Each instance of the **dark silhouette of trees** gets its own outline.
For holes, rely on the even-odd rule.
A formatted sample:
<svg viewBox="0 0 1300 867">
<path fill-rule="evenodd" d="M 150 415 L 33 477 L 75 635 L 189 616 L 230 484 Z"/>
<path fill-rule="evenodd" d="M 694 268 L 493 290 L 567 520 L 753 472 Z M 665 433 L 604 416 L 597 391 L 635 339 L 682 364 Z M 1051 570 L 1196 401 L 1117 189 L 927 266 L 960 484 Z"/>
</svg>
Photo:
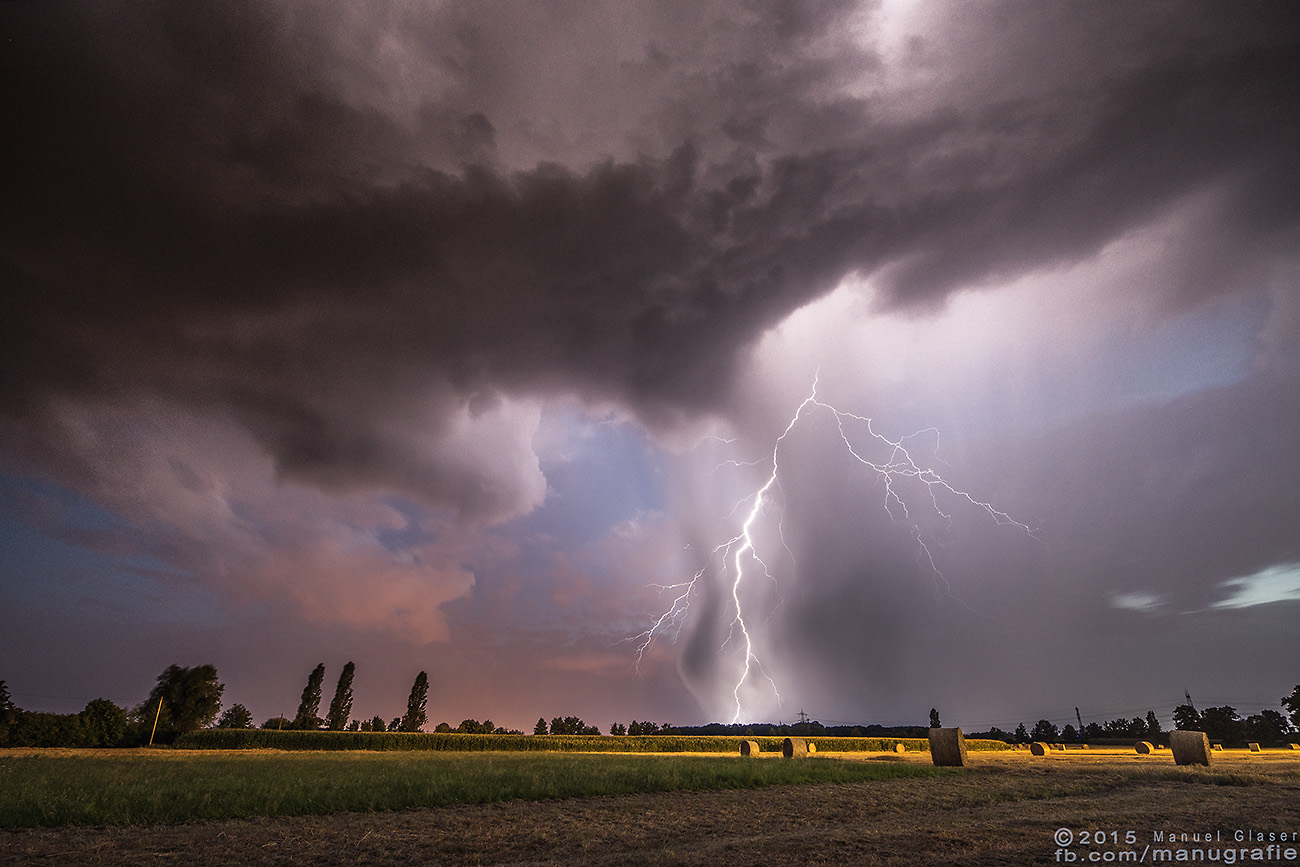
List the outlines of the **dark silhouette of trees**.
<svg viewBox="0 0 1300 867">
<path fill-rule="evenodd" d="M 1176 729 L 1194 731 L 1202 730 L 1202 718 L 1200 713 L 1190 701 L 1190 696 L 1186 704 L 1177 706 L 1173 712 Z"/>
<path fill-rule="evenodd" d="M 180 734 L 209 726 L 219 715 L 224 685 L 218 680 L 217 669 L 209 663 L 191 668 L 171 665 L 158 676 L 156 684 L 145 703 L 135 712 L 138 719 L 152 730 L 153 720 L 157 719 L 157 730 L 154 738 L 155 742 L 168 742 Z"/>
<path fill-rule="evenodd" d="M 1281 699 L 1280 703 L 1288 712 L 1291 725 L 1300 729 L 1300 684 L 1297 684 L 1294 690 L 1289 696 L 1285 696 Z"/>
<path fill-rule="evenodd" d="M 553 735 L 600 735 L 599 727 L 586 725 L 584 721 L 573 716 L 563 718 L 557 717 L 551 720 L 549 733 Z"/>
<path fill-rule="evenodd" d="M 426 722 L 426 711 L 428 688 L 428 680 L 426 672 L 422 671 L 415 678 L 408 701 L 406 714 L 400 718 L 400 731 L 415 732 L 422 730 Z"/>
<path fill-rule="evenodd" d="M 217 723 L 217 728 L 230 729 L 247 729 L 253 727 L 252 716 L 248 708 L 241 704 L 235 704 L 223 713 Z"/>
<path fill-rule="evenodd" d="M 1028 743 L 1030 740 L 1030 736 L 1028 731 L 1023 723 L 1020 723 L 1017 728 L 1014 735 L 1016 743 Z"/>
<path fill-rule="evenodd" d="M 1207 708 L 1201 715 L 1201 728 L 1211 740 L 1234 744 L 1244 743 L 1245 739 L 1245 729 L 1244 722 L 1232 706 L 1224 706 Z"/>
<path fill-rule="evenodd" d="M 547 724 L 544 717 L 540 717 L 534 728 L 533 735 L 545 735 L 548 733 Z"/>
<path fill-rule="evenodd" d="M 610 734 L 616 736 L 622 736 L 627 734 L 627 727 L 621 723 L 615 721 L 610 728 Z"/>
<path fill-rule="evenodd" d="M 939 714 L 936 708 L 931 708 L 929 716 L 929 728 L 940 728 L 942 725 Z"/>
<path fill-rule="evenodd" d="M 81 721 L 84 732 L 84 745 L 94 747 L 118 747 L 124 742 L 127 732 L 127 720 L 125 710 L 108 699 L 99 698 L 89 702 L 80 714 Z"/>
<path fill-rule="evenodd" d="M 10 732 L 17 721 L 19 711 L 12 700 L 11 695 L 5 681 L 0 680 L 0 747 L 8 745 Z"/>
<path fill-rule="evenodd" d="M 355 667 L 353 662 L 349 660 L 343 668 L 337 684 L 335 693 L 330 705 L 327 717 L 327 724 L 329 729 L 335 731 L 341 731 L 346 728 L 351 712 L 353 700 L 352 682 L 354 677 Z"/>
<path fill-rule="evenodd" d="M 1051 742 L 1057 740 L 1059 736 L 1059 731 L 1057 726 L 1051 721 L 1044 719 L 1040 719 L 1035 725 L 1031 731 L 1030 736 L 1033 741 Z"/>
<path fill-rule="evenodd" d="M 1162 733 L 1162 727 L 1160 722 L 1153 710 L 1149 710 L 1146 716 L 1146 729 L 1145 734 L 1149 737 L 1156 737 Z"/>
<path fill-rule="evenodd" d="M 287 730 L 292 728 L 292 721 L 282 715 L 278 715 L 265 721 L 260 728 L 266 730 Z"/>
<path fill-rule="evenodd" d="M 313 669 L 303 690 L 298 709 L 292 724 L 293 729 L 319 729 L 323 721 L 319 718 L 319 710 L 322 697 L 322 690 L 325 668 L 323 662 Z"/>
</svg>

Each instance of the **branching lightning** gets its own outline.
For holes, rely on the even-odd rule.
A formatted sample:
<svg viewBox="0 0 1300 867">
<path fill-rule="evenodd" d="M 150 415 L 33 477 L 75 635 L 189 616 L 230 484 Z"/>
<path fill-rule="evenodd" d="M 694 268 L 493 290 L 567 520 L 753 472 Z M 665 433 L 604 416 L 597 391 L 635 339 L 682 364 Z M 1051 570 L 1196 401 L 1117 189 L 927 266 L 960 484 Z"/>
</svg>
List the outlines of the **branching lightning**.
<svg viewBox="0 0 1300 867">
<path fill-rule="evenodd" d="M 703 566 L 688 580 L 673 585 L 657 585 L 660 591 L 674 595 L 670 605 L 654 620 L 649 628 L 635 637 L 637 663 L 658 637 L 678 632 L 688 616 L 692 597 L 697 595 L 699 584 L 713 574 L 728 582 L 733 615 L 721 650 L 736 640 L 745 652 L 731 695 L 734 709 L 733 722 L 745 721 L 741 693 L 756 671 L 767 681 L 779 703 L 780 695 L 775 682 L 767 673 L 755 652 L 752 618 L 742 602 L 742 587 L 759 569 L 766 580 L 776 580 L 760 552 L 755 526 L 766 507 L 775 504 L 781 494 L 781 448 L 801 420 L 815 412 L 832 413 L 845 452 L 884 486 L 884 507 L 891 520 L 908 526 L 922 565 L 952 592 L 936 562 L 930 540 L 917 523 L 897 483 L 909 478 L 925 486 L 929 509 L 949 526 L 953 517 L 940 506 L 940 494 L 951 496 L 986 514 L 998 525 L 1009 525 L 1036 539 L 1032 528 L 965 491 L 952 487 L 933 467 L 919 465 L 907 443 L 923 435 L 940 435 L 936 428 L 928 428 L 894 441 L 876 431 L 870 418 L 841 410 L 819 398 L 815 378 L 810 394 L 798 406 L 781 434 L 776 438 L 768 462 L 727 461 L 718 466 L 749 466 L 770 462 L 770 473 L 759 487 L 736 503 L 731 514 L 743 513 L 737 533 L 712 549 Z M 877 463 L 864 455 L 865 447 L 856 442 L 848 426 L 866 429 L 865 443 L 886 447 L 887 458 Z M 781 533 L 780 545 L 794 559 Z"/>
</svg>

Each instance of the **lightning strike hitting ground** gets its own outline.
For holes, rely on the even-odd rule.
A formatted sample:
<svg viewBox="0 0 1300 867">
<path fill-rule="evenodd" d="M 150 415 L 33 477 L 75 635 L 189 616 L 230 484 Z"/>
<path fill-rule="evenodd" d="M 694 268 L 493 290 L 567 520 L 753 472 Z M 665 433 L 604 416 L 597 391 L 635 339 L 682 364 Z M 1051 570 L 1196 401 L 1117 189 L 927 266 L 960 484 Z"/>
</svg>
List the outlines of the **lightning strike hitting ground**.
<svg viewBox="0 0 1300 867">
<path fill-rule="evenodd" d="M 884 486 L 884 508 L 892 521 L 908 525 L 920 561 L 934 579 L 942 582 L 951 596 L 951 588 L 936 563 L 927 535 L 922 531 L 897 484 L 906 478 L 924 485 L 930 511 L 949 527 L 952 517 L 939 503 L 943 493 L 986 513 L 997 525 L 1009 525 L 1036 539 L 1032 529 L 994 506 L 950 485 L 932 467 L 919 465 L 906 444 L 924 435 L 933 435 L 937 446 L 939 431 L 931 427 L 894 441 L 875 431 L 870 418 L 843 411 L 819 399 L 815 379 L 810 394 L 798 407 L 782 433 L 775 440 L 770 458 L 771 471 L 762 485 L 735 504 L 733 515 L 749 504 L 736 534 L 712 549 L 704 565 L 689 580 L 671 585 L 658 585 L 662 592 L 675 594 L 671 603 L 646 631 L 635 637 L 637 664 L 651 644 L 660 636 L 672 631 L 674 639 L 688 616 L 691 599 L 698 591 L 698 584 L 714 573 L 720 582 L 728 582 L 733 613 L 721 651 L 736 640 L 742 645 L 743 657 L 731 695 L 735 723 L 746 721 L 741 692 L 757 669 L 780 703 L 776 682 L 767 674 L 754 650 L 752 615 L 747 614 L 741 591 L 748 577 L 760 568 L 765 579 L 776 581 L 761 553 L 755 526 L 766 505 L 776 502 L 781 493 L 781 447 L 803 418 L 820 411 L 832 413 L 845 452 Z M 887 457 L 879 463 L 864 456 L 865 445 L 884 446 Z M 794 559 L 778 527 L 777 533 L 781 547 Z M 757 462 L 727 461 L 724 465 L 746 466 Z"/>
</svg>

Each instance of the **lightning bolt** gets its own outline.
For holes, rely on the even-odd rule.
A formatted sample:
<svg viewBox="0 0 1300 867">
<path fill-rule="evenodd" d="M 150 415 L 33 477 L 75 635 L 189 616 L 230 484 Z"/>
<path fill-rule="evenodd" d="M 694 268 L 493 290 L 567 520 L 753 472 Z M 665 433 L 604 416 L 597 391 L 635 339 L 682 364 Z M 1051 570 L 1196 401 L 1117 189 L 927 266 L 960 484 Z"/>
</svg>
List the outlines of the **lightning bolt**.
<svg viewBox="0 0 1300 867">
<path fill-rule="evenodd" d="M 780 460 L 782 446 L 801 420 L 815 412 L 828 412 L 833 416 L 841 442 L 848 455 L 884 484 L 884 508 L 891 520 L 909 525 L 919 560 L 936 580 L 942 581 L 951 597 L 951 586 L 938 567 L 929 540 L 916 521 L 897 483 L 908 478 L 924 485 L 930 510 L 950 528 L 953 516 L 940 505 L 940 495 L 949 495 L 984 513 L 999 526 L 1012 526 L 1037 541 L 1032 527 L 949 483 L 931 466 L 919 464 L 907 444 L 923 435 L 934 435 L 936 461 L 939 430 L 930 427 L 894 441 L 876 431 L 870 418 L 841 410 L 818 398 L 818 380 L 815 376 L 810 394 L 801 402 L 776 440 L 769 459 L 770 473 L 759 487 L 736 503 L 730 514 L 744 512 L 737 532 L 711 550 L 704 565 L 689 580 L 669 585 L 655 585 L 661 592 L 674 594 L 671 603 L 645 631 L 634 637 L 637 666 L 656 639 L 671 632 L 675 638 L 687 618 L 692 598 L 715 564 L 720 564 L 719 579 L 728 581 L 733 614 L 720 651 L 736 640 L 743 646 L 744 658 L 731 693 L 734 710 L 732 723 L 745 721 L 741 692 L 757 670 L 780 703 L 780 694 L 774 680 L 768 675 L 754 649 L 753 625 L 747 617 L 740 593 L 748 575 L 759 569 L 766 580 L 777 581 L 759 551 L 754 527 L 767 506 L 776 502 L 780 494 Z M 868 459 L 848 428 L 864 426 L 868 443 L 885 446 L 886 458 L 879 462 Z M 729 460 L 720 466 L 752 466 L 758 463 Z M 782 535 L 781 544 L 794 559 Z"/>
</svg>

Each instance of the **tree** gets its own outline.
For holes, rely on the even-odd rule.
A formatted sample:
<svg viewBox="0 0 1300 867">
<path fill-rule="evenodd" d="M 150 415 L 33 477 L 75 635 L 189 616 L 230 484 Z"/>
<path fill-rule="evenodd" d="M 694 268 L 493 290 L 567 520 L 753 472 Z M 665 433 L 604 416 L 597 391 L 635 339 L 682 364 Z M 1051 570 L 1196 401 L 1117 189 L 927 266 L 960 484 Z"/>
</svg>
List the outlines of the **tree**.
<svg viewBox="0 0 1300 867">
<path fill-rule="evenodd" d="M 1062 741 L 1067 741 L 1072 742 L 1078 740 L 1078 733 L 1073 724 L 1069 724 L 1067 723 L 1062 730 L 1060 737 Z"/>
<path fill-rule="evenodd" d="M 1273 747 L 1278 746 L 1285 742 L 1289 727 L 1286 717 L 1277 710 L 1262 710 L 1260 714 L 1248 716 L 1244 722 L 1245 737 L 1247 741 L 1257 742 L 1266 747 Z"/>
<path fill-rule="evenodd" d="M 1195 731 L 1202 730 L 1202 720 L 1201 715 L 1190 701 L 1175 708 L 1173 713 L 1176 729 L 1187 731 Z"/>
<path fill-rule="evenodd" d="M 382 732 L 386 730 L 386 726 L 381 716 L 375 715 L 370 721 L 368 730 L 376 732 Z"/>
<path fill-rule="evenodd" d="M 80 714 L 84 735 L 84 742 L 87 746 L 100 747 L 112 747 L 120 745 L 125 738 L 127 729 L 126 711 L 108 699 L 99 698 L 89 702 Z"/>
<path fill-rule="evenodd" d="M 1145 725 L 1145 734 L 1149 737 L 1154 737 L 1162 734 L 1162 727 L 1160 722 L 1153 710 L 1149 710 L 1146 716 Z"/>
<path fill-rule="evenodd" d="M 345 730 L 351 712 L 353 700 L 352 684 L 356 665 L 350 660 L 343 668 L 339 678 L 335 693 L 329 708 L 327 719 L 328 729 L 335 731 Z"/>
<path fill-rule="evenodd" d="M 401 730 L 402 717 L 394 717 L 388 725 L 387 731 L 392 732 L 396 732 Z"/>
<path fill-rule="evenodd" d="M 292 727 L 292 721 L 282 715 L 278 715 L 267 720 L 262 724 L 261 728 L 265 730 L 285 730 Z"/>
<path fill-rule="evenodd" d="M 1211 740 L 1218 740 L 1227 743 L 1241 743 L 1245 741 L 1245 735 L 1244 722 L 1233 707 L 1225 706 L 1208 708 L 1201 715 L 1201 723 L 1204 731 Z"/>
<path fill-rule="evenodd" d="M 10 731 L 16 723 L 20 712 L 12 700 L 10 692 L 5 682 L 0 679 L 0 747 L 7 745 Z"/>
<path fill-rule="evenodd" d="M 216 668 L 209 663 L 191 668 L 171 665 L 159 675 L 155 686 L 139 713 L 141 720 L 158 720 L 156 740 L 166 742 L 183 732 L 193 731 L 210 725 L 219 715 L 224 687 L 218 680 Z M 157 711 L 162 700 L 161 712 Z"/>
<path fill-rule="evenodd" d="M 324 664 L 320 663 L 313 669 L 303 690 L 297 712 L 292 725 L 293 729 L 318 729 L 323 722 L 319 717 L 319 709 L 322 696 L 322 687 L 325 670 Z"/>
<path fill-rule="evenodd" d="M 421 731 L 426 722 L 426 709 L 428 689 L 428 680 L 426 672 L 422 671 L 415 678 L 408 701 L 407 713 L 400 719 L 400 730 L 406 732 L 416 732 Z"/>
<path fill-rule="evenodd" d="M 1029 734 L 1024 724 L 1020 723 L 1017 728 L 1014 735 L 1016 743 L 1025 743 L 1029 742 L 1030 738 Z"/>
<path fill-rule="evenodd" d="M 540 717 L 534 728 L 533 735 L 547 735 L 547 725 L 544 717 Z"/>
<path fill-rule="evenodd" d="M 1294 690 L 1289 696 L 1285 696 L 1281 699 L 1280 703 L 1288 712 L 1291 724 L 1296 728 L 1300 728 L 1300 684 L 1297 684 Z"/>
<path fill-rule="evenodd" d="M 1051 721 L 1044 719 L 1040 719 L 1035 725 L 1031 733 L 1032 740 L 1036 741 L 1051 742 L 1057 740 L 1059 736 L 1059 731 L 1057 726 Z"/>
<path fill-rule="evenodd" d="M 611 725 L 610 730 L 610 735 L 621 736 L 627 734 L 627 729 L 625 725 L 619 722 L 616 722 Z"/>
<path fill-rule="evenodd" d="M 930 728 L 938 728 L 942 727 L 940 717 L 937 709 L 931 707 L 929 718 Z"/>
<path fill-rule="evenodd" d="M 230 729 L 247 729 L 253 727 L 251 712 L 243 704 L 235 704 L 223 713 L 217 723 L 217 728 Z"/>
</svg>

